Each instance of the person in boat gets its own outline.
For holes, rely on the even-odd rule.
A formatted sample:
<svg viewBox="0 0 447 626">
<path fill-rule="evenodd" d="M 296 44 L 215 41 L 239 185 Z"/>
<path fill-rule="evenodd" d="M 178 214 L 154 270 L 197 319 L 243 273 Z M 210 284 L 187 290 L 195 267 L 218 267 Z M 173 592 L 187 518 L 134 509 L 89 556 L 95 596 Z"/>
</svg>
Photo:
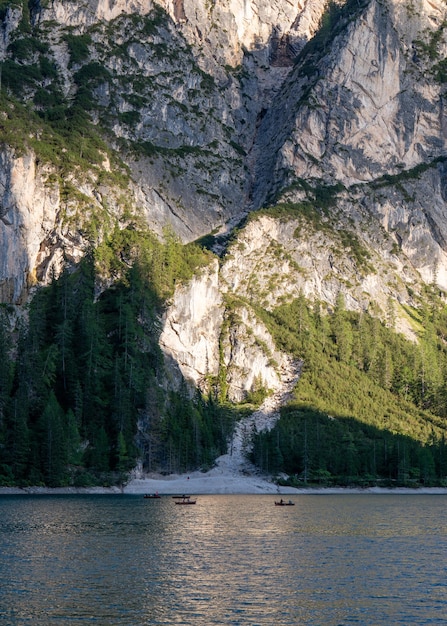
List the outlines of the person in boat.
<svg viewBox="0 0 447 626">
<path fill-rule="evenodd" d="M 280 504 L 283 504 L 283 500 L 281 497 Z"/>
</svg>

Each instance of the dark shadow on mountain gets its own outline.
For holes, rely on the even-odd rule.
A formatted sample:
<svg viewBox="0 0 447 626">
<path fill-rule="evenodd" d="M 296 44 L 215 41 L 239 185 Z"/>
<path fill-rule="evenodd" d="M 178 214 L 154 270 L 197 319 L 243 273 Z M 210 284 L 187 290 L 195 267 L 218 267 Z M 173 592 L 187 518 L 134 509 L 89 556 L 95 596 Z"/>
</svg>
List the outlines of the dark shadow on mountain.
<svg viewBox="0 0 447 626">
<path fill-rule="evenodd" d="M 281 418 L 270 432 L 259 433 L 255 435 L 253 452 L 251 460 L 263 470 L 276 474 L 283 473 L 290 477 L 283 482 L 295 486 L 315 484 L 327 486 L 361 486 L 422 487 L 445 486 L 447 469 L 447 444 L 444 438 L 429 445 L 425 445 L 404 434 L 398 434 L 363 423 L 354 417 L 330 416 L 309 406 L 283 408 Z"/>
</svg>

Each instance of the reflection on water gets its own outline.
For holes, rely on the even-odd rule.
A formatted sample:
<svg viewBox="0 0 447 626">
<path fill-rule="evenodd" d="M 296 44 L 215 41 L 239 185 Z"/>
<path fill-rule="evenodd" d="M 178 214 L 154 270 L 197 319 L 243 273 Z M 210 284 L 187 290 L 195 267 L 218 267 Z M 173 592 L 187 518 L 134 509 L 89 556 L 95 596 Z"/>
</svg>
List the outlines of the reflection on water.
<svg viewBox="0 0 447 626">
<path fill-rule="evenodd" d="M 169 496 L 156 501 L 134 496 L 72 496 L 0 497 L 0 625 L 30 624 L 66 626 L 76 624 L 135 626 L 157 624 L 210 625 L 214 624 L 305 625 L 331 626 L 349 624 L 375 625 L 445 624 L 447 612 L 447 496 L 421 495 L 307 495 L 295 497 L 296 507 L 275 507 L 273 496 L 200 496 L 195 506 L 179 508 Z"/>
</svg>

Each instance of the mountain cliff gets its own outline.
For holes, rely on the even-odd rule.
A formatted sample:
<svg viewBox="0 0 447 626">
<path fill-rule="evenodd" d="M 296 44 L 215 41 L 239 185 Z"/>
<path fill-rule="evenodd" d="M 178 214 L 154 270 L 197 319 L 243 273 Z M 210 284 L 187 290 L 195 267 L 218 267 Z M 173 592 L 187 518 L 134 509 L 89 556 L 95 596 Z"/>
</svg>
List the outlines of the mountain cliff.
<svg viewBox="0 0 447 626">
<path fill-rule="evenodd" d="M 225 386 L 225 397 L 236 403 L 254 394 L 276 392 L 290 375 L 288 357 L 279 350 L 259 312 L 270 312 L 303 297 L 333 313 L 341 294 L 349 311 L 371 314 L 416 342 L 421 328 L 412 311 L 426 302 L 427 289 L 434 289 L 443 301 L 447 283 L 447 162 L 446 157 L 447 5 L 439 0 L 367 0 L 340 2 L 308 1 L 169 0 L 160 2 L 113 0 L 0 0 L 1 111 L 0 128 L 0 299 L 21 309 L 38 286 L 47 285 L 68 266 L 74 268 L 86 254 L 119 233 L 145 228 L 162 239 L 174 234 L 183 244 L 199 240 L 215 252 L 215 258 L 189 282 L 179 281 L 164 311 L 160 341 L 169 370 L 169 387 L 178 391 L 187 380 L 190 391 Z M 108 275 L 104 264 L 98 294 L 123 272 Z"/>
<path fill-rule="evenodd" d="M 225 232 L 251 210 L 279 200 L 298 201 L 327 187 L 342 190 L 333 206 L 348 220 L 355 220 L 359 209 L 383 232 L 425 281 L 446 285 L 445 254 L 445 28 L 445 4 L 435 3 L 368 2 L 325 6 L 325 2 L 277 3 L 199 2 L 150 3 L 144 2 L 20 2 L 3 2 L 1 49 L 5 128 L 2 146 L 2 252 L 0 280 L 6 297 L 18 302 L 30 281 L 48 281 L 48 267 L 60 265 L 61 249 L 75 261 L 83 254 L 88 238 L 100 238 L 105 232 L 91 232 L 91 211 L 79 210 L 81 204 L 124 226 L 130 210 L 143 216 L 150 228 L 160 233 L 168 223 L 184 242 L 212 232 Z M 120 171 L 120 189 L 106 173 Z M 20 105 L 35 113 L 26 123 Z"/>
</svg>

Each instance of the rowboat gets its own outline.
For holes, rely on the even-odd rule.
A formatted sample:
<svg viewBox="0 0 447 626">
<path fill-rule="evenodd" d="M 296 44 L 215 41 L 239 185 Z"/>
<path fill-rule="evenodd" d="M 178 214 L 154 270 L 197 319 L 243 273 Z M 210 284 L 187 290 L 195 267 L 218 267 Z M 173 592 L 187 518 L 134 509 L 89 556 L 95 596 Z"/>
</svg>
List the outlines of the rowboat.
<svg viewBox="0 0 447 626">
<path fill-rule="evenodd" d="M 293 506 L 296 504 L 290 500 L 286 501 L 285 501 L 281 499 L 280 501 L 275 501 L 275 505 L 278 506 Z"/>
<path fill-rule="evenodd" d="M 196 501 L 198 500 L 192 500 L 188 495 L 188 497 L 181 499 L 176 499 L 175 504 L 178 505 L 191 505 L 196 504 Z"/>
<path fill-rule="evenodd" d="M 162 497 L 157 493 L 155 494 L 145 494 L 143 497 L 146 499 L 158 499 Z"/>
</svg>

